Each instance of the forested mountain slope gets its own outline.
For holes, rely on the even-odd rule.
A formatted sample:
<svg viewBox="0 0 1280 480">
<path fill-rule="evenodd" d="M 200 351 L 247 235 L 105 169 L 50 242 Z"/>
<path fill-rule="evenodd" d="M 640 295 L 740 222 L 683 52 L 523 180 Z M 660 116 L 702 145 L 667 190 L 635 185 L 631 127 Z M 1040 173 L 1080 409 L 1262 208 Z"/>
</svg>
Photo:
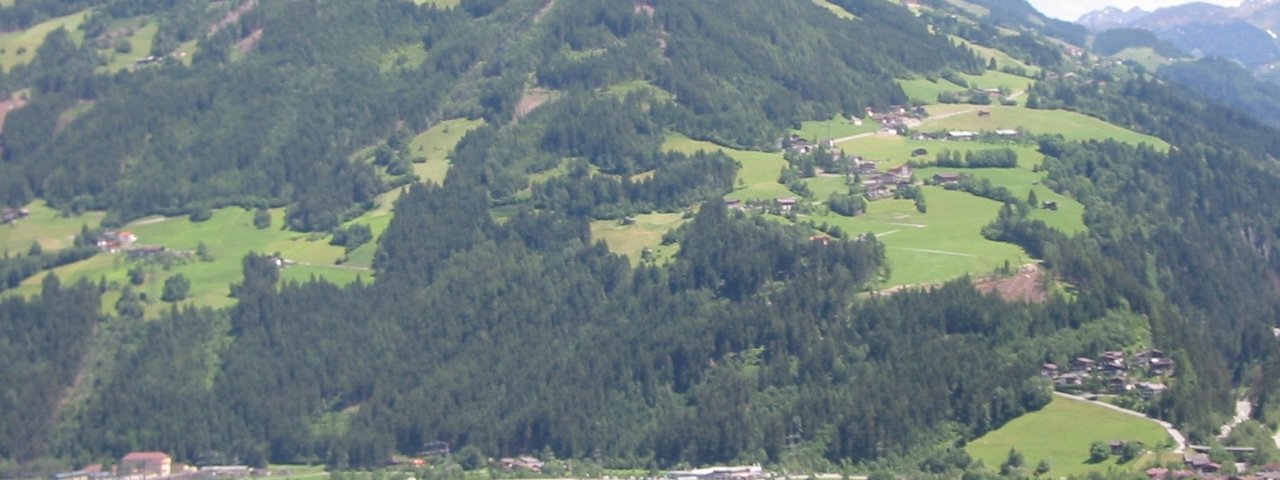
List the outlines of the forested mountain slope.
<svg viewBox="0 0 1280 480">
<path fill-rule="evenodd" d="M 750 461 L 815 469 L 889 467 L 944 478 L 987 474 L 955 448 L 1051 401 L 1039 366 L 1115 348 L 1160 347 L 1179 362 L 1169 393 L 1150 406 L 1152 412 L 1207 440 L 1231 408 L 1233 389 L 1246 385 L 1273 416 L 1274 387 L 1264 380 L 1280 361 L 1271 329 L 1280 307 L 1277 285 L 1277 132 L 1239 112 L 1210 106 L 1129 69 L 1093 70 L 1070 59 L 1017 2 L 977 2 L 992 10 L 1020 13 L 999 24 L 934 1 L 918 14 L 883 0 L 829 0 L 855 18 L 843 18 L 808 0 L 463 0 L 453 9 L 406 1 L 144 2 L 32 2 L 0 9 L 0 19 L 20 27 L 91 8 L 107 24 L 144 15 L 172 37 L 152 52 L 193 51 L 108 74 L 93 33 L 52 32 L 28 63 L 4 74 L 2 84 L 30 101 L 7 118 L 0 169 L 0 199 L 14 207 L 38 198 L 68 212 L 105 209 L 108 227 L 155 212 L 200 218 L 223 205 L 287 208 L 287 229 L 356 235 L 346 220 L 375 207 L 378 198 L 399 198 L 369 260 L 376 279 L 349 283 L 281 281 L 280 259 L 266 251 L 243 258 L 229 309 L 172 307 L 152 316 L 123 277 L 63 286 L 49 265 L 77 262 L 34 249 L 0 263 L 21 278 L 29 265 L 45 275 L 39 295 L 0 302 L 0 378 L 6 380 L 0 453 L 9 472 L 42 462 L 78 466 L 138 450 L 164 450 L 188 462 L 323 463 L 334 469 L 372 467 L 443 440 L 474 458 L 533 453 L 632 468 Z M 1027 94 L 1008 92 L 981 118 L 1046 113 L 1143 140 L 1158 137 L 1171 145 L 1066 140 L 1063 132 L 1019 132 L 1021 143 L 1004 144 L 1012 171 L 1087 209 L 1072 236 L 1040 219 L 1039 203 L 987 182 L 912 187 L 905 203 L 925 214 L 924 194 L 977 199 L 999 213 L 980 235 L 1037 259 L 1048 269 L 1040 301 L 1011 301 L 978 292 L 972 279 L 874 294 L 893 268 L 888 239 L 804 221 L 809 214 L 767 215 L 727 208 L 723 197 L 744 187 L 748 154 L 779 159 L 783 178 L 832 159 L 773 153 L 793 128 L 908 103 L 905 80 L 1034 81 L 979 57 L 976 47 L 1049 71 Z M 662 235 L 671 258 L 627 259 L 593 236 L 592 220 L 627 223 L 657 211 L 681 219 Z M 414 138 L 443 120 L 481 118 L 453 147 L 444 181 L 416 181 Z M 861 181 L 813 174 L 782 187 L 802 190 L 826 177 L 841 182 L 830 203 L 862 201 Z M 683 152 L 672 141 L 709 141 L 713 151 Z M 908 142 L 902 136 L 852 137 Z"/>
</svg>

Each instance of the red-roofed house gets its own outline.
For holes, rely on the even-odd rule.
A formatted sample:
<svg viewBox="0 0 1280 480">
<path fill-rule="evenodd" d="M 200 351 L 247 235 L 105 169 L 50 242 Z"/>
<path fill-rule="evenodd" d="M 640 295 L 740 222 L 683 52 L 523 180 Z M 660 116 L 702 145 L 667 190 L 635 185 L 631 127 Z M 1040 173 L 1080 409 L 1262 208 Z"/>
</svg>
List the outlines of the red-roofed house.
<svg viewBox="0 0 1280 480">
<path fill-rule="evenodd" d="M 120 474 L 141 474 L 148 475 L 167 476 L 171 474 L 172 460 L 168 455 L 162 452 L 131 452 L 123 457 L 120 463 Z"/>
</svg>

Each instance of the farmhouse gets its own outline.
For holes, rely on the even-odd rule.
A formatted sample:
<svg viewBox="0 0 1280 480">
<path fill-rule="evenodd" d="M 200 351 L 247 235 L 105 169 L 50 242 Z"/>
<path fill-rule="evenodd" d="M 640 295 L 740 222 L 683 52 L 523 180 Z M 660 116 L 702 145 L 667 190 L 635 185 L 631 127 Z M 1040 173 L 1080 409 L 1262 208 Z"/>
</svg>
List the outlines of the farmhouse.
<svg viewBox="0 0 1280 480">
<path fill-rule="evenodd" d="M 1050 363 L 1044 363 L 1041 368 L 1041 375 L 1045 377 L 1052 378 L 1056 376 L 1059 372 L 1059 368 L 1056 364 Z"/>
<path fill-rule="evenodd" d="M 912 169 L 908 164 L 888 170 L 888 175 L 900 183 L 907 183 L 911 181 L 913 173 Z"/>
<path fill-rule="evenodd" d="M 936 184 L 942 185 L 955 184 L 959 182 L 963 177 L 963 175 L 958 173 L 951 173 L 939 173 L 934 175 L 933 180 Z"/>
<path fill-rule="evenodd" d="M 727 208 L 737 210 L 743 210 L 743 202 L 738 199 L 726 199 L 725 204 Z"/>
<path fill-rule="evenodd" d="M 1083 385 L 1084 381 L 1089 377 L 1088 374 L 1080 372 L 1074 372 L 1060 375 L 1053 380 L 1056 386 L 1078 386 Z"/>
<path fill-rule="evenodd" d="M 1157 383 L 1139 382 L 1141 383 L 1136 384 L 1136 388 L 1143 398 L 1149 400 L 1162 394 L 1167 390 L 1167 386 L 1163 384 Z"/>
<path fill-rule="evenodd" d="M 124 474 L 140 474 L 146 476 L 167 476 L 171 474 L 172 462 L 171 458 L 166 454 L 162 452 L 151 451 L 149 452 L 133 452 L 128 454 L 123 457 L 119 465 L 119 473 Z"/>
<path fill-rule="evenodd" d="M 25 218 L 30 215 L 30 211 L 26 208 L 17 208 L 17 209 L 5 207 L 6 208 L 0 208 L 0 221 L 5 224 L 13 223 L 20 219 Z"/>
<path fill-rule="evenodd" d="M 870 187 L 866 190 L 866 196 L 868 199 L 873 201 L 888 198 L 893 196 L 892 192 L 886 185 L 878 184 Z"/>
<path fill-rule="evenodd" d="M 1019 136 L 1020 132 L 1018 130 L 1010 129 L 999 129 L 994 131 L 997 136 L 1012 137 Z"/>
<path fill-rule="evenodd" d="M 947 134 L 948 138 L 952 140 L 970 140 L 974 139 L 977 135 L 976 133 L 969 131 L 948 131 Z"/>
<path fill-rule="evenodd" d="M 1073 360 L 1071 365 L 1073 371 L 1084 372 L 1092 371 L 1096 362 L 1091 359 L 1084 357 L 1079 357 Z"/>
<path fill-rule="evenodd" d="M 794 209 L 798 202 L 796 198 L 792 197 L 783 197 L 775 200 L 775 202 L 780 209 L 784 212 L 789 212 Z"/>
<path fill-rule="evenodd" d="M 1154 358 L 1149 361 L 1150 368 L 1149 371 L 1152 375 L 1167 375 L 1173 373 L 1175 365 L 1175 360 L 1168 358 Z"/>
<path fill-rule="evenodd" d="M 1055 201 L 1046 201 L 1042 203 L 1042 208 L 1047 210 L 1054 211 L 1058 211 L 1058 203 Z"/>
<path fill-rule="evenodd" d="M 130 232 L 126 231 L 108 231 L 99 236 L 97 243 L 98 248 L 109 253 L 115 253 L 134 244 L 137 240 L 137 236 Z"/>
</svg>

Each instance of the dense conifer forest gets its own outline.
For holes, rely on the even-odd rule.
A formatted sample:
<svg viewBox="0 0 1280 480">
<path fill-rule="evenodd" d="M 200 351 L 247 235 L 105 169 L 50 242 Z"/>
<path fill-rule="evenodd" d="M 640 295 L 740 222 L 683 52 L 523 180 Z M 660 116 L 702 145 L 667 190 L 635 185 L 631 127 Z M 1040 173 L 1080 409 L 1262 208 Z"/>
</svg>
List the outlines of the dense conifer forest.
<svg viewBox="0 0 1280 480">
<path fill-rule="evenodd" d="M 30 62 L 0 73 L 0 88 L 31 100 L 4 123 L 0 205 L 22 205 L 38 198 L 65 212 L 106 211 L 106 229 L 152 214 L 200 216 L 218 207 L 287 208 L 285 229 L 326 232 L 376 206 L 377 195 L 402 190 L 372 262 L 374 274 L 350 285 L 282 280 L 272 251 L 246 256 L 228 309 L 176 307 L 149 318 L 131 289 L 104 306 L 105 281 L 66 285 L 50 274 L 38 296 L 0 300 L 0 475 L 42 464 L 85 465 L 136 450 L 163 450 L 187 462 L 322 463 L 334 469 L 375 467 L 440 440 L 487 457 L 537 453 L 634 469 L 749 461 L 826 468 L 891 466 L 949 478 L 983 470 L 956 448 L 1052 400 L 1039 365 L 1102 352 L 1143 324 L 1152 344 L 1178 360 L 1180 374 L 1151 412 L 1204 441 L 1231 414 L 1234 388 L 1253 388 L 1263 420 L 1280 418 L 1280 353 L 1271 330 L 1280 311 L 1279 131 L 1242 113 L 1209 104 L 1141 73 L 1094 71 L 1084 82 L 1045 77 L 1030 90 L 1027 106 L 1076 110 L 1168 141 L 1173 148 L 1039 137 L 1046 187 L 1084 203 L 1086 231 L 1071 236 L 1030 217 L 1034 204 L 974 181 L 961 188 L 1005 204 L 983 236 L 1020 246 L 1064 284 L 1041 302 L 1008 301 L 977 291 L 971 278 L 888 294 L 874 291 L 891 270 L 885 245 L 873 235 L 822 235 L 807 226 L 725 208 L 743 165 L 725 152 L 675 153 L 662 146 L 674 134 L 743 150 L 771 150 L 800 121 L 857 115 L 910 101 L 895 79 L 981 73 L 990 64 L 948 35 L 1007 51 L 1040 68 L 1067 68 L 1056 42 L 1084 34 L 1054 21 L 1033 33 L 1022 2 L 974 1 L 996 12 L 988 25 L 922 14 L 882 0 L 829 0 L 856 18 L 846 20 L 807 0 L 464 0 L 448 10 L 406 0 L 225 2 L 215 9 L 198 0 L 20 0 L 0 10 L 0 24 L 14 30 L 93 7 L 82 31 L 54 30 Z M 680 247 L 668 262 L 632 261 L 591 236 L 591 220 L 621 221 L 650 211 L 677 214 L 689 220 L 667 236 Z M 119 72 L 105 72 L 94 42 L 109 33 L 93 26 L 141 15 L 158 22 L 155 54 L 194 44 L 193 54 Z M 442 120 L 483 119 L 448 155 L 452 165 L 443 181 L 416 181 L 409 138 Z M 70 249 L 4 255 L 0 291 L 46 269 L 93 255 L 88 228 Z M 1007 149 L 938 158 L 947 167 L 1017 167 L 1017 153 Z M 830 202 L 852 215 L 866 208 L 861 197 L 835 194 Z"/>
</svg>

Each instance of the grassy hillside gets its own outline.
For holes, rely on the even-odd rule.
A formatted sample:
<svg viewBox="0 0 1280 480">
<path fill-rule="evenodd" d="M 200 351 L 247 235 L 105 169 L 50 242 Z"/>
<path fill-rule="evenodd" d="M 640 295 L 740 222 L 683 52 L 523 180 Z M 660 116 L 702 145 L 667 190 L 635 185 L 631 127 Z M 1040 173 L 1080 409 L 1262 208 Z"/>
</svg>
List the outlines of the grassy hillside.
<svg viewBox="0 0 1280 480">
<path fill-rule="evenodd" d="M 926 108 L 932 117 L 946 117 L 929 121 L 922 130 L 966 130 L 975 131 L 1020 128 L 1035 134 L 1060 134 L 1067 140 L 1080 141 L 1093 139 L 1100 140 L 1109 138 L 1134 144 L 1145 143 L 1164 149 L 1169 148 L 1167 143 L 1155 137 L 1138 133 L 1080 113 L 1062 110 L 1034 110 L 1021 107 L 991 106 L 981 108 L 990 112 L 990 116 L 979 116 L 979 110 L 971 105 L 937 105 Z"/>
<path fill-rule="evenodd" d="M 1092 403 L 1056 396 L 1053 402 L 1040 411 L 1028 414 L 1010 422 L 1003 427 L 969 443 L 966 449 L 970 455 L 993 468 L 999 466 L 1005 459 L 1010 449 L 1015 448 L 1024 453 L 1027 465 L 1033 468 L 1042 459 L 1049 459 L 1053 465 L 1049 475 L 1055 478 L 1115 468 L 1122 470 L 1137 470 L 1141 465 L 1137 461 L 1121 465 L 1116 463 L 1115 459 L 1099 464 L 1088 464 L 1090 445 L 1094 442 L 1108 442 L 1114 440 L 1142 442 L 1150 448 L 1161 447 L 1171 441 L 1162 428 L 1150 420 L 1117 412 Z"/>
<path fill-rule="evenodd" d="M 273 211 L 273 227 L 260 230 L 252 225 L 253 212 L 237 208 L 218 210 L 208 221 L 194 223 L 185 217 L 169 218 L 155 217 L 135 222 L 121 229 L 136 234 L 139 245 L 162 246 L 172 250 L 194 252 L 200 242 L 204 243 L 213 259 L 206 262 L 193 258 L 167 266 L 157 262 L 131 261 L 123 254 L 100 254 L 90 259 L 52 270 L 65 282 L 104 280 L 118 288 L 129 283 L 129 270 L 141 265 L 147 272 L 147 282 L 134 290 L 146 293 L 151 302 L 148 306 L 148 313 L 157 313 L 168 306 L 159 301 L 164 281 L 173 275 L 182 274 L 191 281 L 191 293 L 185 303 L 204 306 L 223 307 L 233 305 L 234 299 L 228 296 L 229 285 L 241 279 L 241 259 L 250 252 L 278 253 L 299 264 L 285 269 L 282 275 L 284 279 L 305 280 L 315 276 L 339 283 L 349 283 L 361 275 L 368 277 L 372 272 L 354 267 L 335 266 L 334 262 L 342 255 L 342 248 L 328 245 L 328 236 L 298 233 L 280 229 L 283 210 Z M 30 295 L 38 292 L 45 273 L 25 280 L 20 287 L 5 294 Z M 113 291 L 104 297 L 104 308 L 111 309 L 119 292 Z"/>
<path fill-rule="evenodd" d="M 442 182 L 447 174 L 449 166 L 448 155 L 467 132 L 484 124 L 484 120 L 452 119 L 440 123 L 417 135 L 411 142 L 409 148 L 409 154 L 416 159 L 426 159 L 421 163 L 414 161 L 414 171 L 422 181 Z"/>
<path fill-rule="evenodd" d="M 65 28 L 76 41 L 83 41 L 83 33 L 78 28 L 88 14 L 88 10 L 57 18 L 50 19 L 22 31 L 0 34 L 0 67 L 7 71 L 18 65 L 25 64 L 31 61 L 36 55 L 36 51 L 49 33 L 59 28 Z"/>
<path fill-rule="evenodd" d="M 699 151 L 722 151 L 740 162 L 741 168 L 738 174 L 738 187 L 727 198 L 744 200 L 765 199 L 794 196 L 786 187 L 777 182 L 780 172 L 787 165 L 781 153 L 758 152 L 732 149 L 708 142 L 693 140 L 678 134 L 673 134 L 668 136 L 663 146 L 664 150 L 691 153 Z"/>
<path fill-rule="evenodd" d="M 652 249 L 656 263 L 662 265 L 678 250 L 678 245 L 661 245 L 662 235 L 684 224 L 686 220 L 680 212 L 670 214 L 654 214 L 638 215 L 634 217 L 635 223 L 627 225 L 611 220 L 591 221 L 591 234 L 593 240 L 604 240 L 613 252 L 627 256 L 633 265 L 638 264 L 645 249 Z"/>
<path fill-rule="evenodd" d="M 99 67 L 99 71 L 105 73 L 113 73 L 129 69 L 138 60 L 149 56 L 156 36 L 159 31 L 159 24 L 154 21 L 149 21 L 143 20 L 132 20 L 121 27 L 130 29 L 130 33 L 122 39 L 131 45 L 129 52 L 125 53 L 118 52 L 111 48 L 99 51 L 99 53 L 109 59 L 107 64 Z"/>
<path fill-rule="evenodd" d="M 27 251 L 33 242 L 38 242 L 45 251 L 57 250 L 71 246 L 75 235 L 79 233 L 82 227 L 96 228 L 104 216 L 102 212 L 91 212 L 77 217 L 63 217 L 60 213 L 41 202 L 33 202 L 25 207 L 30 210 L 30 216 L 9 225 L 0 225 L 0 250 L 15 253 Z"/>
<path fill-rule="evenodd" d="M 911 200 L 884 200 L 871 203 L 868 213 L 852 218 L 831 214 L 810 216 L 815 223 L 838 226 L 850 234 L 872 233 L 887 247 L 888 261 L 891 272 L 883 287 L 936 284 L 968 274 L 988 273 L 1006 264 L 1019 265 L 1031 261 L 1018 246 L 986 240 L 981 234 L 981 227 L 995 219 L 1002 204 L 961 192 L 949 191 L 936 187 L 923 187 L 928 205 L 927 213 L 919 213 Z"/>
</svg>

